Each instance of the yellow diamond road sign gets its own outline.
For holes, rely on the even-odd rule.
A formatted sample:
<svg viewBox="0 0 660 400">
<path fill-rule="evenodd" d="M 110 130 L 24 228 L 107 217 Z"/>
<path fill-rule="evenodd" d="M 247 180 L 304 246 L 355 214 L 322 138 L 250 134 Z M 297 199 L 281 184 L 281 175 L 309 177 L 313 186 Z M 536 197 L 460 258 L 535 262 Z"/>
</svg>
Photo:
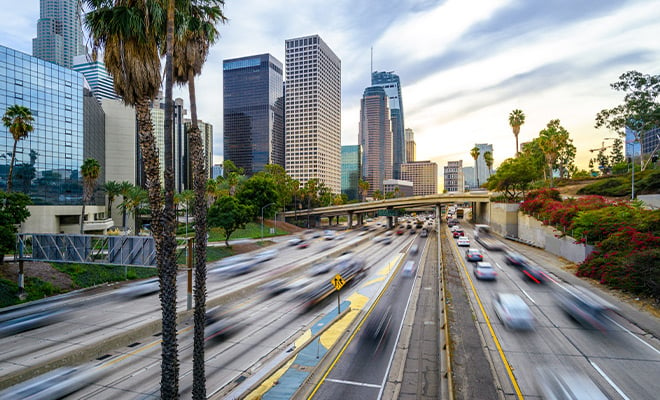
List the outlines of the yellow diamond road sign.
<svg viewBox="0 0 660 400">
<path fill-rule="evenodd" d="M 343 286 L 345 283 L 342 277 L 338 274 L 331 280 L 332 285 L 337 289 L 335 290 L 340 290 Z"/>
</svg>

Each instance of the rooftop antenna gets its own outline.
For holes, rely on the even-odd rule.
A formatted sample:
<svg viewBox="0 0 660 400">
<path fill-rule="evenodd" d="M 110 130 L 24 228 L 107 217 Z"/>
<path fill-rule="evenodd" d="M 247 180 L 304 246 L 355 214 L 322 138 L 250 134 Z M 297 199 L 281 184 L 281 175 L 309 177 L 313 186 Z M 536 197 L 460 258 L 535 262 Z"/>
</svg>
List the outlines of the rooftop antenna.
<svg viewBox="0 0 660 400">
<path fill-rule="evenodd" d="M 371 56 L 370 73 L 370 77 L 373 72 L 373 45 L 371 48 Z"/>
</svg>

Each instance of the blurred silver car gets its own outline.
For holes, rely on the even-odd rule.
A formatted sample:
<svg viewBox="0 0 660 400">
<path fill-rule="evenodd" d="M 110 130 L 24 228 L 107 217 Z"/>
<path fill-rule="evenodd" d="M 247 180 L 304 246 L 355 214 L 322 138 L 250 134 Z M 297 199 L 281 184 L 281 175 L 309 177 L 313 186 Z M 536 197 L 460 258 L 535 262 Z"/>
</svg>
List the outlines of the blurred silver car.
<svg viewBox="0 0 660 400">
<path fill-rule="evenodd" d="M 535 324 L 535 320 L 528 306 L 521 297 L 515 294 L 507 293 L 498 293 L 495 297 L 494 304 L 493 306 L 498 317 L 506 327 L 511 329 L 528 330 L 534 329 Z"/>
<path fill-rule="evenodd" d="M 536 368 L 536 385 L 543 399 L 548 400 L 605 400 L 609 399 L 592 380 L 585 374 L 563 366 L 557 367 L 544 366 Z"/>
<path fill-rule="evenodd" d="M 474 275 L 477 279 L 486 280 L 495 280 L 497 277 L 497 272 L 490 263 L 486 262 L 477 262 L 473 270 Z"/>
<path fill-rule="evenodd" d="M 31 379 L 0 392 L 0 400 L 31 399 L 47 400 L 50 399 L 59 399 L 71 394 L 88 385 L 98 380 L 107 373 L 109 369 L 103 369 L 99 366 L 85 365 L 74 367 L 65 367 L 57 369 Z"/>
<path fill-rule="evenodd" d="M 612 324 L 607 315 L 614 311 L 615 307 L 609 303 L 584 289 L 573 287 L 564 287 L 556 292 L 556 298 L 561 308 L 570 316 L 585 327 L 591 329 L 596 329 L 604 332 L 610 329 Z"/>
</svg>

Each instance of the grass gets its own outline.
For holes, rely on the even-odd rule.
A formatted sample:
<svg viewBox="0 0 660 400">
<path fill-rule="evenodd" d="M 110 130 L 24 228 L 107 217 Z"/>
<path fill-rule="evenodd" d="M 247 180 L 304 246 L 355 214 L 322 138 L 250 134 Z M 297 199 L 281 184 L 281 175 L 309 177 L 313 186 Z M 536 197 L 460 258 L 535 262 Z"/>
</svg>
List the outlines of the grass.
<svg viewBox="0 0 660 400">
<path fill-rule="evenodd" d="M 70 276 L 76 286 L 81 288 L 88 287 L 104 283 L 114 282 L 126 280 L 139 279 L 157 276 L 157 270 L 154 268 L 125 266 L 121 265 L 85 264 L 69 264 L 53 263 L 54 268 Z"/>
<path fill-rule="evenodd" d="M 25 300 L 21 301 L 17 296 L 18 290 L 18 285 L 15 283 L 4 279 L 0 279 L 0 308 L 9 306 L 25 302 L 37 300 L 64 292 L 53 285 L 49 282 L 42 281 L 41 279 L 30 277 L 26 277 L 25 282 L 25 288 L 27 296 Z"/>
<path fill-rule="evenodd" d="M 617 197 L 631 196 L 631 172 L 625 175 L 599 179 L 595 182 L 580 189 L 576 194 L 585 195 L 599 195 Z M 660 170 L 647 169 L 643 172 L 637 171 L 635 178 L 635 188 L 636 194 L 647 194 L 658 193 L 660 190 Z"/>
<path fill-rule="evenodd" d="M 239 229 L 232 233 L 230 240 L 241 239 L 245 238 L 260 239 L 261 237 L 261 224 L 252 222 L 247 224 L 244 229 Z M 209 242 L 224 242 L 225 238 L 224 230 L 220 228 L 209 228 Z M 263 233 L 264 238 L 284 235 L 288 235 L 287 231 L 278 228 L 274 234 L 270 233 L 271 226 L 264 226 Z"/>
</svg>

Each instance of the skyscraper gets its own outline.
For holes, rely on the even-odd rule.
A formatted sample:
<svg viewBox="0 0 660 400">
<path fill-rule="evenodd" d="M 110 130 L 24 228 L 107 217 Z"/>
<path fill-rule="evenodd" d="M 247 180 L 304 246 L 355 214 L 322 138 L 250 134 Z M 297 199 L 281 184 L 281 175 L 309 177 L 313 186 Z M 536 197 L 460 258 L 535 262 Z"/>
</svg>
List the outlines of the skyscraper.
<svg viewBox="0 0 660 400">
<path fill-rule="evenodd" d="M 480 187 L 487 181 L 491 174 L 491 172 L 487 166 L 483 155 L 487 152 L 493 153 L 493 144 L 474 144 L 479 150 L 479 155 L 476 161 L 475 165 L 475 169 L 476 181 L 477 187 Z"/>
<path fill-rule="evenodd" d="M 97 100 L 104 99 L 115 99 L 119 98 L 114 90 L 113 81 L 104 64 L 104 63 L 98 60 L 94 61 L 86 55 L 79 55 L 74 57 L 72 69 L 83 74 L 90 87 L 92 93 Z"/>
<path fill-rule="evenodd" d="M 223 138 L 224 158 L 233 162 L 238 167 L 244 169 L 246 175 L 250 176 L 257 172 L 262 171 L 267 164 L 285 165 L 284 129 L 283 78 L 282 64 L 269 53 L 232 59 L 223 61 L 224 134 Z"/>
<path fill-rule="evenodd" d="M 413 192 L 415 196 L 437 194 L 437 178 L 438 168 L 437 163 L 429 161 L 417 161 L 406 163 L 401 165 L 401 170 L 402 180 L 413 181 Z"/>
<path fill-rule="evenodd" d="M 390 119 L 389 99 L 384 89 L 379 86 L 373 86 L 365 89 L 361 103 L 361 107 L 359 131 L 359 142 L 363 150 L 362 162 L 364 179 L 369 183 L 369 197 L 377 190 L 383 193 L 383 181 L 393 178 L 393 147 L 392 140 L 393 136 Z"/>
<path fill-rule="evenodd" d="M 86 53 L 83 41 L 83 34 L 81 21 L 82 15 L 82 2 L 78 0 L 40 0 L 40 17 L 37 24 L 37 37 L 33 39 L 33 56 L 67 68 L 72 68 L 74 56 L 81 55 Z"/>
<path fill-rule="evenodd" d="M 361 177 L 361 156 L 361 145 L 348 145 L 341 147 L 341 170 L 342 178 L 341 183 L 342 189 L 341 193 L 346 195 L 349 200 L 355 200 L 360 199 L 359 186 L 359 181 Z"/>
<path fill-rule="evenodd" d="M 414 139 L 414 131 L 409 128 L 405 128 L 405 142 L 406 158 L 406 162 L 412 162 L 416 160 L 416 143 Z"/>
<path fill-rule="evenodd" d="M 380 86 L 384 88 L 390 101 L 389 107 L 390 107 L 393 141 L 392 152 L 393 150 L 393 175 L 394 179 L 401 179 L 401 171 L 400 164 L 407 162 L 406 155 L 404 126 L 404 115 L 400 80 L 398 75 L 391 72 L 382 72 L 374 71 L 371 76 L 372 86 Z"/>
<path fill-rule="evenodd" d="M 444 168 L 444 189 L 448 192 L 464 192 L 464 184 L 465 180 L 463 172 L 462 160 L 457 161 L 448 161 L 447 165 Z"/>
<path fill-rule="evenodd" d="M 341 189 L 341 61 L 318 35 L 313 35 L 285 41 L 286 86 L 285 107 L 286 171 L 288 175 L 304 184 L 309 180 L 316 178 L 323 183 L 334 193 L 340 193 Z"/>
</svg>

